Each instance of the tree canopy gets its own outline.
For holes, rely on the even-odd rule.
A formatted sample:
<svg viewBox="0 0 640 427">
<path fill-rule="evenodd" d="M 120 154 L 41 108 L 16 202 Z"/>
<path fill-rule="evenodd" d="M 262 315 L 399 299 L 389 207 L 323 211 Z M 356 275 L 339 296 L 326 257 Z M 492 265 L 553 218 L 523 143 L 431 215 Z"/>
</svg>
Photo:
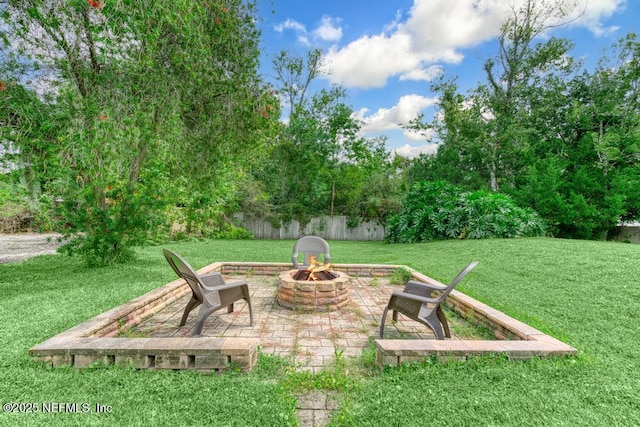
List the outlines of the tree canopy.
<svg viewBox="0 0 640 427">
<path fill-rule="evenodd" d="M 346 90 L 339 85 L 316 90 L 315 80 L 324 77 L 323 53 L 315 48 L 303 54 L 283 50 L 272 63 L 276 78 L 270 82 L 258 72 L 260 35 L 256 27 L 256 3 L 248 0 L 221 0 L 202 2 L 179 0 L 104 2 L 100 0 L 0 0 L 0 167 L 0 206 L 21 202 L 40 226 L 61 231 L 72 238 L 65 251 L 82 255 L 91 266 L 131 259 L 133 246 L 168 235 L 169 226 L 177 221 L 188 234 L 214 236 L 248 236 L 232 221 L 235 212 L 266 217 L 277 223 L 320 215 L 348 215 L 353 225 L 358 218 L 390 220 L 391 241 L 414 240 L 419 236 L 456 238 L 538 234 L 541 230 L 563 237 L 601 238 L 620 221 L 640 218 L 640 44 L 633 33 L 613 45 L 592 70 L 571 56 L 572 41 L 545 35 L 548 30 L 565 22 L 565 1 L 526 1 L 505 20 L 498 37 L 497 51 L 482 64 L 483 82 L 462 94 L 455 76 L 444 76 L 430 87 L 439 97 L 438 112 L 430 122 L 420 116 L 404 126 L 416 130 L 433 130 L 438 153 L 409 159 L 390 153 L 385 136 L 363 136 L 363 125 L 349 104 Z M 441 209 L 432 204 L 436 187 L 460 196 Z M 456 226 L 455 213 L 463 213 L 478 226 Z M 480 227 L 483 215 L 502 224 L 491 230 Z M 433 228 L 417 226 L 429 218 Z"/>
<path fill-rule="evenodd" d="M 558 237 L 601 238 L 621 221 L 638 218 L 639 186 L 640 114 L 638 100 L 640 47 L 635 34 L 630 34 L 614 46 L 593 71 L 586 70 L 569 55 L 573 43 L 564 39 L 535 37 L 563 18 L 564 9 L 528 0 L 522 9 L 516 9 L 502 27 L 497 55 L 484 63 L 486 81 L 465 94 L 459 93 L 455 78 L 443 79 L 431 87 L 441 95 L 439 107 L 443 119 L 427 123 L 416 121 L 407 125 L 416 129 L 433 128 L 440 142 L 436 156 L 422 156 L 411 163 L 408 175 L 414 179 L 445 179 L 468 190 L 487 189 L 508 194 L 520 205 L 535 209 L 550 225 L 549 231 Z"/>
<path fill-rule="evenodd" d="M 49 133 L 56 146 L 52 148 L 59 163 L 57 179 L 46 189 L 60 199 L 61 228 L 74 238 L 66 250 L 82 253 L 92 265 L 126 259 L 131 255 L 130 247 L 147 239 L 150 230 L 166 225 L 167 207 L 180 203 L 186 207 L 183 219 L 191 226 L 202 211 L 220 210 L 224 208 L 217 198 L 234 197 L 234 184 L 250 149 L 262 143 L 261 129 L 268 127 L 261 113 L 272 100 L 258 73 L 258 33 L 255 28 L 252 3 L 238 0 L 197 3 L 186 1 L 162 1 L 150 3 L 133 1 L 113 2 L 107 6 L 101 1 L 57 1 L 11 0 L 4 3 L 2 14 L 4 24 L 9 29 L 5 42 L 5 51 L 15 64 L 29 62 L 33 69 L 47 70 L 49 98 L 56 104 L 49 121 L 60 124 L 55 134 Z M 17 124 L 3 138 L 14 139 L 23 154 L 42 148 L 42 142 L 25 133 L 31 129 L 12 119 Z M 18 109 L 22 108 L 12 99 L 22 81 L 16 78 L 9 82 L 2 97 Z M 16 115 L 30 115 L 23 109 Z"/>
</svg>

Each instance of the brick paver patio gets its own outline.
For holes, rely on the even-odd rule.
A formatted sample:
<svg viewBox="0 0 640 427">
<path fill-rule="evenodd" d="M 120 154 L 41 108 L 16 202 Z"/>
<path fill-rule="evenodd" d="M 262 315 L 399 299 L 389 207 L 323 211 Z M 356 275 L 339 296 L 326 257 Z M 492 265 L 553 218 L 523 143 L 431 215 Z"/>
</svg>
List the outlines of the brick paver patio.
<svg viewBox="0 0 640 427">
<path fill-rule="evenodd" d="M 258 347 L 264 353 L 291 358 L 299 369 L 317 372 L 332 362 L 338 354 L 351 357 L 360 355 L 372 338 L 377 338 L 382 311 L 394 289 L 388 279 L 399 266 L 342 264 L 335 265 L 337 271 L 346 272 L 354 279 L 349 294 L 350 302 L 338 311 L 311 313 L 287 310 L 276 303 L 277 275 L 292 267 L 285 263 L 252 263 L 226 262 L 211 264 L 199 270 L 200 274 L 219 270 L 229 281 L 246 279 L 251 289 L 255 324 L 249 327 L 248 308 L 245 303 L 236 304 L 235 312 L 229 314 L 223 309 L 211 315 L 205 324 L 202 337 L 190 337 L 197 310 L 192 313 L 185 327 L 178 326 L 184 308 L 192 292 L 183 280 L 175 280 L 71 328 L 29 349 L 31 356 L 52 366 L 67 365 L 84 368 L 98 361 L 107 364 L 122 364 L 145 369 L 192 369 L 204 371 L 224 371 L 235 365 L 248 372 L 256 364 Z M 489 338 L 477 337 L 477 330 L 460 317 L 449 315 L 449 323 L 454 334 L 453 339 L 435 340 L 428 327 L 400 316 L 396 325 L 388 321 L 384 339 L 375 339 L 375 363 L 379 366 L 391 366 L 420 361 L 427 357 L 435 357 L 439 360 L 464 360 L 473 356 L 503 354 L 514 360 L 538 357 L 575 355 L 576 349 L 536 329 L 466 295 L 454 290 L 446 300 L 449 307 L 473 323 L 480 325 L 493 336 Z M 413 279 L 443 287 L 441 283 L 405 266 Z"/>
<path fill-rule="evenodd" d="M 213 313 L 206 321 L 202 336 L 215 337 L 239 337 L 259 339 L 261 351 L 266 354 L 293 358 L 299 369 L 316 372 L 332 362 L 337 351 L 346 356 L 359 356 L 371 337 L 378 338 L 381 315 L 392 292 L 400 287 L 390 285 L 388 278 L 353 278 L 350 293 L 350 304 L 341 310 L 330 312 L 307 312 L 293 311 L 279 306 L 276 301 L 277 289 L 277 277 L 226 275 L 225 281 L 245 280 L 250 286 L 254 315 L 254 326 L 249 326 L 248 308 L 244 301 L 235 304 L 234 312 L 229 314 L 223 309 Z M 135 327 L 134 335 L 157 337 L 182 337 L 191 335 L 198 309 L 192 311 L 186 324 L 182 327 L 177 326 L 187 302 L 190 297 L 190 293 Z M 428 328 L 400 315 L 397 324 L 388 320 L 384 338 L 395 339 L 436 339 Z M 450 318 L 451 323 L 464 321 Z"/>
</svg>

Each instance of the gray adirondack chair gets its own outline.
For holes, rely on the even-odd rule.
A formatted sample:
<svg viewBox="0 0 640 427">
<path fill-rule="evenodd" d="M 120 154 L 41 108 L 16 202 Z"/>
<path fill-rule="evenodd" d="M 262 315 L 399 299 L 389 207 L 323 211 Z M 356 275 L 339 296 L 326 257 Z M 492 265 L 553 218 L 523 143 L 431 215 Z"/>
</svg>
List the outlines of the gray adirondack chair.
<svg viewBox="0 0 640 427">
<path fill-rule="evenodd" d="M 309 256 L 315 256 L 318 261 L 323 261 L 326 264 L 330 263 L 330 252 L 328 243 L 320 237 L 314 236 L 304 236 L 297 240 L 293 249 L 292 261 L 295 269 L 304 269 L 310 266 Z M 299 255 L 303 255 L 303 260 L 300 264 Z M 322 260 L 320 258 L 321 254 L 325 258 Z"/>
<path fill-rule="evenodd" d="M 234 302 L 244 299 L 248 307 L 250 318 L 250 325 L 253 326 L 253 316 L 248 284 L 243 281 L 238 281 L 226 283 L 220 273 L 216 272 L 200 275 L 181 257 L 174 252 L 167 249 L 163 249 L 164 256 L 177 275 L 188 283 L 192 291 L 192 296 L 185 309 L 179 326 L 185 325 L 189 314 L 195 307 L 202 305 L 198 313 L 192 336 L 200 336 L 206 319 L 215 311 L 224 307 L 228 308 L 227 312 L 232 314 Z"/>
<path fill-rule="evenodd" d="M 390 298 L 388 305 L 384 309 L 381 321 L 380 330 L 380 338 L 383 338 L 385 324 L 388 310 L 393 310 L 393 320 L 397 322 L 397 314 L 401 313 L 413 320 L 421 323 L 432 329 L 437 340 L 442 340 L 446 337 L 450 338 L 451 336 L 447 320 L 445 315 L 441 308 L 441 304 L 454 288 L 479 262 L 474 261 L 458 274 L 455 278 L 448 286 L 444 287 L 412 280 L 408 282 L 403 291 L 395 291 Z M 440 295 L 435 298 L 431 298 L 434 291 L 439 291 Z"/>
</svg>

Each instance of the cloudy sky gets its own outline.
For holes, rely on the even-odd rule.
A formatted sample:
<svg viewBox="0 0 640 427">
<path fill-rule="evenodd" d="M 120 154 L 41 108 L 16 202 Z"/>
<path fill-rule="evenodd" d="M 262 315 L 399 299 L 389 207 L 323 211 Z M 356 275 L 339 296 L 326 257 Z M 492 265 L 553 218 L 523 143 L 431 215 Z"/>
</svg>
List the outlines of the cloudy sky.
<svg viewBox="0 0 640 427">
<path fill-rule="evenodd" d="M 325 0 L 313 1 L 291 0 L 258 0 L 263 53 L 262 66 L 264 74 L 272 74 L 272 58 L 282 49 L 294 50 L 302 55 L 312 48 L 322 48 L 330 74 L 317 85 L 341 84 L 347 90 L 349 103 L 364 122 L 367 136 L 388 135 L 390 149 L 411 157 L 421 152 L 433 152 L 435 146 L 420 136 L 403 131 L 398 124 L 407 122 L 419 114 L 432 115 L 437 98 L 429 89 L 431 81 L 443 74 L 448 78 L 457 76 L 460 89 L 464 91 L 483 81 L 482 62 L 496 53 L 496 35 L 509 5 L 516 5 L 523 0 Z M 579 0 L 583 5 L 572 12 L 573 22 L 553 31 L 553 35 L 570 38 L 576 43 L 573 56 L 584 58 L 587 65 L 592 65 L 611 44 L 630 32 L 640 33 L 640 0 Z"/>
</svg>

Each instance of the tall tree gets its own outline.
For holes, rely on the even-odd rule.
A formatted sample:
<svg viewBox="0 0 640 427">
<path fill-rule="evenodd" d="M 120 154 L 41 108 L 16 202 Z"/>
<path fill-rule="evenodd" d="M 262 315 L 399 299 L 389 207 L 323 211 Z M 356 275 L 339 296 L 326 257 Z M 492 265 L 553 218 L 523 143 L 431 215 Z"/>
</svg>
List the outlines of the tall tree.
<svg viewBox="0 0 640 427">
<path fill-rule="evenodd" d="M 50 70 L 57 84 L 50 89 L 58 97 L 57 106 L 64 117 L 64 128 L 59 137 L 61 163 L 66 171 L 58 189 L 63 199 L 66 230 L 76 237 L 66 249 L 83 254 L 90 263 L 99 264 L 130 258 L 132 246 L 140 243 L 164 223 L 164 208 L 178 197 L 187 198 L 188 206 L 195 197 L 200 205 L 223 205 L 224 201 L 209 202 L 212 185 L 228 189 L 235 154 L 247 148 L 254 132 L 261 127 L 261 107 L 264 88 L 257 75 L 257 32 L 254 25 L 253 4 L 240 0 L 226 0 L 197 3 L 186 1 L 160 1 L 151 3 L 132 0 L 122 2 L 41 0 L 7 0 L 2 16 L 9 40 L 17 52 L 40 67 Z"/>
<path fill-rule="evenodd" d="M 476 182 L 478 177 L 482 177 L 492 191 L 498 191 L 504 186 L 513 187 L 517 176 L 525 168 L 531 142 L 536 139 L 536 129 L 530 126 L 531 107 L 530 102 L 531 96 L 548 80 L 565 77 L 576 71 L 577 65 L 568 54 L 572 46 L 567 40 L 552 38 L 538 42 L 537 38 L 546 31 L 565 22 L 569 12 L 577 6 L 578 1 L 569 3 L 563 0 L 547 0 L 541 1 L 527 0 L 519 7 L 511 6 L 510 12 L 500 30 L 498 37 L 498 53 L 484 62 L 483 68 L 487 81 L 469 92 L 467 96 L 458 95 L 455 81 L 436 83 L 432 88 L 441 94 L 440 108 L 443 115 L 443 121 L 432 125 L 441 143 L 437 157 L 446 163 L 453 162 L 456 168 L 459 164 L 465 165 L 462 170 L 470 172 L 466 179 L 470 182 Z M 419 120 L 408 125 L 415 129 L 430 127 Z M 468 183 L 456 182 L 464 185 Z"/>
<path fill-rule="evenodd" d="M 517 186 L 512 192 L 519 200 L 533 207 L 548 220 L 554 233 L 564 237 L 601 238 L 621 220 L 637 219 L 640 215 L 640 171 L 638 165 L 640 158 L 640 112 L 638 108 L 640 80 L 638 65 L 640 58 L 640 45 L 635 34 L 630 34 L 614 46 L 608 56 L 604 56 L 594 72 L 584 72 L 567 81 L 547 82 L 546 89 L 533 103 L 533 114 L 540 138 L 535 147 L 535 156 L 527 172 L 521 176 Z"/>
<path fill-rule="evenodd" d="M 276 57 L 273 62 L 276 77 L 281 86 L 280 91 L 285 98 L 290 108 L 291 114 L 294 114 L 305 106 L 306 101 L 310 84 L 318 77 L 324 74 L 323 68 L 322 53 L 320 49 L 312 49 L 306 53 L 305 57 L 299 56 L 295 52 L 282 50 Z"/>
<path fill-rule="evenodd" d="M 374 195 L 377 190 L 382 191 L 381 186 L 366 190 L 366 176 L 385 174 L 388 157 L 383 140 L 363 138 L 359 133 L 362 125 L 355 117 L 352 109 L 347 103 L 345 90 L 339 86 L 313 91 L 312 87 L 314 80 L 325 73 L 320 50 L 312 50 L 304 56 L 299 56 L 292 52 L 283 51 L 273 60 L 279 95 L 290 108 L 288 121 L 279 138 L 272 148 L 270 157 L 258 174 L 268 190 L 274 212 L 284 220 L 295 218 L 305 221 L 311 216 L 322 214 L 341 214 L 378 216 L 387 206 L 379 200 L 387 200 L 382 196 Z"/>
<path fill-rule="evenodd" d="M 484 68 L 487 78 L 487 84 L 479 87 L 472 99 L 481 106 L 480 111 L 486 128 L 477 142 L 490 176 L 490 189 L 497 192 L 501 187 L 500 180 L 513 187 L 514 177 L 520 168 L 519 161 L 528 149 L 529 140 L 535 130 L 523 126 L 523 119 L 529 116 L 530 110 L 528 101 L 530 94 L 542 81 L 558 74 L 567 75 L 575 70 L 574 63 L 567 54 L 572 46 L 567 40 L 552 38 L 546 41 L 535 43 L 536 38 L 549 29 L 566 23 L 569 12 L 577 7 L 577 1 L 570 4 L 563 0 L 546 0 L 540 1 L 528 0 L 518 8 L 512 6 L 510 15 L 502 26 L 498 39 L 498 52 L 496 56 L 485 61 Z"/>
</svg>

